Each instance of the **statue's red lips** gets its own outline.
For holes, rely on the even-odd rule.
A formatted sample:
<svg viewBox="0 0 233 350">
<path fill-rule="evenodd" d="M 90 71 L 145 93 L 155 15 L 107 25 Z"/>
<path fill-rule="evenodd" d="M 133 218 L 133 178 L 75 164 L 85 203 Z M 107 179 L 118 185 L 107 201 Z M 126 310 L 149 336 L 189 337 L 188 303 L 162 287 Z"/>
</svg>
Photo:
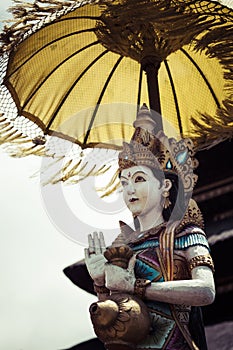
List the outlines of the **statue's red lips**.
<svg viewBox="0 0 233 350">
<path fill-rule="evenodd" d="M 138 198 L 133 198 L 129 199 L 129 201 L 130 203 L 140 200 Z"/>
</svg>

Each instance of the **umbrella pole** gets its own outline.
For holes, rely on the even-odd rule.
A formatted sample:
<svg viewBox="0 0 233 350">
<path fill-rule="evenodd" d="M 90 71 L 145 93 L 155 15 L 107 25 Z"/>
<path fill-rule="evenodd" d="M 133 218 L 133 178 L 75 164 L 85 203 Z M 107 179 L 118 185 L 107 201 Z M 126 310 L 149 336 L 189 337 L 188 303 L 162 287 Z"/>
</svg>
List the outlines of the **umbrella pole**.
<svg viewBox="0 0 233 350">
<path fill-rule="evenodd" d="M 159 92 L 158 77 L 158 73 L 160 65 L 160 62 L 149 62 L 151 61 L 147 59 L 149 58 L 143 60 L 142 64 L 142 68 L 145 72 L 147 77 L 147 81 L 149 100 L 150 107 L 152 114 L 153 119 L 156 121 L 157 127 L 157 131 L 162 130 L 163 130 L 161 112 L 160 97 Z M 154 114 L 153 111 L 154 111 L 160 114 L 160 118 L 158 118 L 158 114 Z"/>
</svg>

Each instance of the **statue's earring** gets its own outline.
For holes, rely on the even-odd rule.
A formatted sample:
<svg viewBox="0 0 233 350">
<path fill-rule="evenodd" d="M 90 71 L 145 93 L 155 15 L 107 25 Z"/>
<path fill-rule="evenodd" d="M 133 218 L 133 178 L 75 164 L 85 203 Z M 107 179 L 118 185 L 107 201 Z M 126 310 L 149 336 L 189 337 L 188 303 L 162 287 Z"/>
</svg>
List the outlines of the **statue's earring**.
<svg viewBox="0 0 233 350">
<path fill-rule="evenodd" d="M 169 191 L 167 191 L 165 190 L 162 194 L 162 195 L 164 198 L 163 208 L 166 209 L 171 205 L 171 202 L 169 198 L 169 193 L 170 195 Z"/>
</svg>

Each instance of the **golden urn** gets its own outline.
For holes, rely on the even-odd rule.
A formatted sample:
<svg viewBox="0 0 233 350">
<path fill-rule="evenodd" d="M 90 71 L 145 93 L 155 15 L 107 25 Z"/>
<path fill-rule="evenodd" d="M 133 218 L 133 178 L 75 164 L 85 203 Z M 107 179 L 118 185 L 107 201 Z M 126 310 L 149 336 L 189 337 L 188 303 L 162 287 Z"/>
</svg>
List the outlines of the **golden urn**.
<svg viewBox="0 0 233 350">
<path fill-rule="evenodd" d="M 149 332 L 150 326 L 150 319 L 147 307 L 142 300 L 133 295 L 122 293 L 114 293 L 104 301 L 99 301 L 92 304 L 89 309 L 94 329 L 97 336 L 104 344 L 107 350 L 130 350 L 135 349 L 137 344 L 145 338 Z"/>
</svg>

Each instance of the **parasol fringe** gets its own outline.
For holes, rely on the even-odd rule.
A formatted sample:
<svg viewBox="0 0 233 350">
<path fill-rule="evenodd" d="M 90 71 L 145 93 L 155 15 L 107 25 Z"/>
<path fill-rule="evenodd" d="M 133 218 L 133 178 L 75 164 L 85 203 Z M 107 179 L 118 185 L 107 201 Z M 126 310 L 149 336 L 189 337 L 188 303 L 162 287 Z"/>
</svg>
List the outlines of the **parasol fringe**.
<svg viewBox="0 0 233 350">
<path fill-rule="evenodd" d="M 108 181 L 108 185 L 103 187 L 99 187 L 99 189 L 98 187 L 99 191 L 104 191 L 106 190 L 106 186 L 107 187 L 114 185 L 115 182 L 118 177 L 119 174 L 117 170 L 113 175 L 109 182 Z"/>
<path fill-rule="evenodd" d="M 81 167 L 80 168 L 77 172 L 77 176 L 81 175 L 82 177 L 83 172 L 87 166 L 88 165 L 88 161 L 84 161 L 86 162 L 82 165 L 83 162 L 80 163 Z"/>
<path fill-rule="evenodd" d="M 22 40 L 27 32 L 33 30 L 36 22 L 51 16 L 50 21 L 54 19 L 53 14 L 58 18 L 63 14 L 85 4 L 87 2 L 71 0 L 67 1 L 47 0 L 37 0 L 33 3 L 25 2 L 21 0 L 14 0 L 15 5 L 9 9 L 14 18 L 12 26 L 5 26 L 1 35 L 0 39 L 3 43 L 2 52 L 8 51 Z M 147 11 L 147 15 L 144 15 L 144 11 L 141 12 L 141 19 L 142 23 L 155 22 L 161 31 L 169 20 L 176 18 L 173 21 L 172 31 L 175 38 L 179 37 L 179 33 L 183 33 L 183 28 L 188 26 L 187 33 L 190 32 L 187 38 L 187 43 L 203 29 L 204 21 L 206 27 L 206 14 L 202 9 L 203 5 L 198 6 L 191 1 L 187 1 L 187 5 L 182 4 L 178 1 L 161 1 L 157 2 L 151 0 L 146 3 L 147 8 L 152 11 Z M 121 18 L 122 6 L 124 4 L 124 16 L 129 24 L 134 14 L 135 8 L 139 9 L 145 7 L 145 0 L 137 0 L 135 5 L 135 0 L 119 1 L 99 0 L 101 1 L 90 1 L 87 3 L 96 3 L 106 11 L 106 17 L 101 16 L 102 21 L 107 21 L 111 16 L 111 22 L 116 14 L 116 22 Z M 206 11 L 216 17 L 219 14 L 214 12 L 219 6 L 215 5 L 213 9 L 209 9 L 206 5 Z M 163 32 L 169 39 L 170 32 Z M 215 20 L 214 18 L 209 20 L 210 26 Z M 221 17 L 229 14 L 222 11 Z M 176 45 L 173 44 L 174 51 Z M 199 1 L 200 4 L 205 2 Z M 183 41 L 180 45 L 184 45 Z M 46 21 L 49 22 L 49 17 Z M 178 45 L 179 40 L 176 40 Z M 110 11 L 112 14 L 110 17 Z M 122 37 L 123 40 L 123 32 Z"/>
<path fill-rule="evenodd" d="M 92 176 L 93 176 L 95 168 L 96 168 L 96 165 L 94 165 L 88 172 L 84 174 L 81 172 L 80 171 L 81 178 L 77 181 L 81 181 L 86 179 L 87 177 Z M 67 175 L 69 175 L 68 173 Z"/>
<path fill-rule="evenodd" d="M 82 150 L 76 163 L 73 158 L 72 160 L 73 161 L 68 164 L 68 167 L 66 166 L 61 167 L 61 173 L 64 175 L 60 176 L 61 181 L 64 181 L 71 184 L 72 183 L 77 183 L 76 184 L 85 179 L 89 176 L 99 176 L 104 174 L 112 168 L 112 159 L 114 159 L 114 163 L 117 160 L 118 156 L 118 152 L 114 152 L 114 157 L 112 153 L 111 154 L 111 159 L 103 164 L 98 165 L 96 162 L 95 154 L 92 161 L 88 160 L 86 160 L 88 156 L 84 154 Z M 100 149 L 96 148 L 97 152 L 103 152 L 104 149 Z M 102 153 L 102 159 L 105 159 L 104 154 Z M 109 153 L 109 150 L 105 150 L 105 152 Z M 84 156 L 86 157 L 82 159 L 83 155 Z M 71 164 L 74 163 L 74 165 Z"/>
<path fill-rule="evenodd" d="M 196 42 L 195 51 L 201 51 L 205 50 L 210 57 L 218 59 L 221 63 L 224 73 L 224 77 L 226 81 L 223 91 L 226 97 L 223 101 L 223 105 L 217 111 L 215 116 L 204 114 L 200 114 L 200 119 L 199 123 L 194 117 L 191 120 L 194 126 L 193 131 L 195 135 L 194 142 L 196 145 L 196 150 L 201 150 L 206 149 L 215 144 L 224 141 L 233 137 L 233 123 L 232 119 L 233 111 L 233 97 L 232 93 L 233 89 L 233 60 L 232 53 L 233 49 L 232 44 L 230 45 L 233 35 L 233 23 L 230 25 L 226 25 L 224 31 L 220 28 L 216 28 L 211 31 L 206 33 L 201 39 Z M 217 42 L 221 37 L 221 43 Z"/>
<path fill-rule="evenodd" d="M 103 188 L 104 194 L 100 197 L 103 198 L 112 194 L 117 190 L 120 188 L 120 182 L 117 182 L 116 184 L 111 187 L 107 188 L 107 185 L 105 191 Z M 98 189 L 97 190 L 98 192 Z"/>
<path fill-rule="evenodd" d="M 102 193 L 101 198 L 103 198 L 111 194 L 117 190 L 120 186 L 120 182 L 118 176 L 119 176 L 119 172 L 117 170 L 113 175 L 109 182 L 105 186 L 97 188 L 98 193 L 99 192 L 103 192 L 103 195 Z"/>
<path fill-rule="evenodd" d="M 67 169 L 71 164 L 72 163 L 72 159 L 70 159 L 70 161 L 69 159 L 65 165 L 64 164 L 63 171 L 64 171 L 68 170 Z"/>
<path fill-rule="evenodd" d="M 55 161 L 47 166 L 47 170 L 53 167 L 56 163 L 63 162 L 66 156 L 57 156 L 56 151 L 52 154 L 51 149 L 46 149 L 45 145 L 36 144 L 32 144 L 32 140 L 27 136 L 19 132 L 3 114 L 0 114 L 0 144 L 5 144 L 5 148 L 12 157 L 25 157 L 29 155 L 33 155 L 47 157 L 56 157 Z M 104 174 L 111 169 L 112 165 L 105 164 L 98 167 L 96 163 L 90 168 L 89 162 L 82 159 L 82 151 L 77 161 L 73 159 L 66 161 L 64 165 L 60 166 L 58 171 L 46 181 L 43 181 L 42 185 L 52 184 L 56 184 L 61 181 L 63 182 L 76 184 L 90 176 L 98 176 Z M 118 186 L 112 182 L 111 185 L 113 189 L 109 191 L 108 185 L 101 189 L 97 189 L 98 192 L 104 192 L 103 197 L 113 192 Z M 40 171 L 41 174 L 46 176 L 46 170 Z M 17 148 L 13 147 L 17 144 Z"/>
<path fill-rule="evenodd" d="M 111 166 L 106 166 L 105 164 L 99 169 L 98 170 L 98 174 L 102 174 L 107 173 L 105 172 L 111 168 Z"/>
<path fill-rule="evenodd" d="M 24 149 L 22 155 L 24 157 L 28 156 L 29 155 L 34 155 L 43 156 L 45 155 L 44 150 L 44 146 L 34 145 Z M 18 158 L 18 155 L 17 156 Z"/>
<path fill-rule="evenodd" d="M 81 170 L 77 170 L 79 166 L 80 166 L 83 161 L 81 158 L 74 166 L 70 169 L 69 170 L 63 168 L 61 171 L 65 174 L 61 178 L 63 182 L 67 181 L 70 178 L 76 176 L 78 176 L 81 172 L 82 171 L 86 168 L 87 163 L 83 164 L 85 165 L 81 167 Z M 79 180 L 76 181 L 79 182 Z M 67 172 L 65 171 L 67 170 Z"/>
<path fill-rule="evenodd" d="M 5 135 L 1 136 L 0 137 L 0 144 L 2 144 L 8 142 L 8 141 L 12 136 L 16 134 L 16 131 L 15 130 L 11 132 L 4 136 Z"/>
<path fill-rule="evenodd" d="M 222 11 L 219 13 L 215 10 L 205 6 L 203 1 L 192 2 L 188 1 L 186 3 L 182 2 L 182 7 L 180 1 L 149 1 L 137 0 L 135 6 L 135 0 L 122 1 L 124 2 L 103 0 L 101 4 L 103 12 L 101 16 L 101 21 L 97 25 L 97 35 L 102 44 L 110 50 L 124 56 L 127 56 L 140 62 L 143 57 L 143 40 L 142 35 L 138 36 L 137 32 L 140 24 L 140 32 L 145 32 L 148 37 L 148 27 L 153 27 L 154 33 L 153 37 L 157 37 L 155 44 L 157 53 L 156 56 L 158 61 L 163 61 L 168 55 L 194 40 L 204 29 L 213 27 L 219 24 L 222 19 L 229 14 Z M 140 10 L 141 7 L 140 22 L 137 22 L 137 29 L 131 22 L 131 18 L 137 18 L 137 14 Z M 167 23 L 172 22 L 171 30 L 168 30 Z M 154 50 L 150 49 L 151 55 L 155 56 Z M 122 15 L 122 6 L 124 6 L 124 18 Z M 182 35 L 186 27 L 186 36 Z M 207 14 L 212 15 L 207 21 Z M 119 30 L 119 28 L 127 28 L 124 30 Z M 143 11 L 146 5 L 147 11 Z M 223 10 L 220 5 L 219 9 Z"/>
<path fill-rule="evenodd" d="M 0 114 L 0 144 L 5 144 L 5 148 L 8 153 L 13 157 L 25 157 L 29 155 L 33 155 L 47 157 L 53 157 L 57 158 L 53 164 L 48 165 L 48 168 L 52 167 L 55 163 L 63 161 L 65 158 L 65 156 L 58 156 L 55 151 L 53 154 L 50 149 L 46 149 L 45 145 L 33 144 L 31 139 L 27 136 L 19 132 L 6 117 Z M 97 164 L 93 165 L 90 170 L 88 161 L 84 161 L 80 158 L 76 161 L 73 159 L 69 159 L 48 181 L 43 183 L 43 185 L 50 183 L 55 184 L 61 181 L 69 183 L 77 183 L 83 180 L 89 176 L 93 176 L 102 175 L 111 169 L 111 165 L 107 164 L 102 165 L 98 168 Z M 17 144 L 17 148 L 13 147 Z"/>
<path fill-rule="evenodd" d="M 7 139 L 5 143 L 7 144 L 8 142 L 8 146 L 10 150 L 11 146 L 14 147 L 15 145 L 19 146 L 17 145 L 21 145 L 23 144 L 24 146 L 28 144 L 29 143 L 31 143 L 31 140 L 27 139 L 26 136 L 21 133 L 17 133 L 17 130 L 14 138 L 13 140 L 11 137 L 7 137 Z"/>
<path fill-rule="evenodd" d="M 4 134 L 6 134 L 10 131 L 14 129 L 12 125 L 10 125 L 10 122 L 9 124 L 4 126 L 5 127 L 0 128 L 1 132 Z"/>
<path fill-rule="evenodd" d="M 11 22 L 11 25 L 5 25 L 2 32 L 0 36 L 0 40 L 3 44 L 1 48 L 1 53 L 10 51 L 14 47 L 20 43 L 25 37 L 25 35 L 29 35 L 34 32 L 33 28 L 37 27 L 37 29 L 48 23 L 56 18 L 58 18 L 69 10 L 70 11 L 75 8 L 81 6 L 86 2 L 82 1 L 68 0 L 69 1 L 47 0 L 35 0 L 33 3 L 25 2 L 22 0 L 12 0 L 16 4 L 8 9 L 13 14 L 13 19 L 4 21 L 7 23 Z"/>
<path fill-rule="evenodd" d="M 69 167 L 73 161 L 68 161 L 64 166 L 45 182 L 44 181 L 43 185 L 52 184 L 56 184 L 60 182 L 65 182 L 68 184 L 77 184 L 82 181 L 91 176 L 98 176 L 102 175 L 112 168 L 112 166 L 104 164 L 99 168 L 97 170 L 97 164 L 95 164 L 88 170 L 89 163 L 87 161 L 83 164 L 83 160 L 79 158 L 79 161 L 73 165 L 70 170 Z M 113 176 L 110 182 L 105 186 L 101 188 L 97 188 L 97 192 L 102 192 L 101 198 L 107 196 L 114 192 L 120 185 L 119 180 L 117 184 L 116 181 L 118 177 L 117 171 Z"/>
<path fill-rule="evenodd" d="M 9 134 L 7 137 L 7 142 L 13 143 L 15 140 L 17 143 L 17 145 L 20 141 L 21 136 L 23 135 L 16 132 L 12 133 L 11 132 L 11 137 Z"/>
<path fill-rule="evenodd" d="M 44 156 L 44 151 L 40 149 L 28 149 L 27 152 L 22 152 L 17 149 L 18 150 L 15 150 L 11 148 L 7 150 L 9 151 L 8 152 L 11 157 L 16 158 L 22 158 L 30 155 L 43 156 Z"/>
<path fill-rule="evenodd" d="M 83 172 L 88 164 L 88 162 L 86 162 L 85 167 L 80 170 L 79 170 L 72 174 L 71 172 L 70 176 L 71 174 L 71 178 L 75 176 L 79 176 L 79 179 L 75 180 L 76 183 L 80 182 L 80 181 L 85 179 L 89 176 L 96 176 L 101 175 L 105 173 L 105 171 L 97 169 L 96 171 L 97 164 L 93 165 L 93 167 L 86 173 L 87 172 Z M 107 167 L 106 171 L 110 169 L 110 167 Z M 101 168 L 103 168 L 102 166 Z"/>
<path fill-rule="evenodd" d="M 5 148 L 8 152 L 12 154 L 16 152 L 18 155 L 18 150 L 15 149 L 19 147 L 23 144 L 25 148 L 26 143 L 24 139 L 24 136 L 16 131 L 14 131 L 5 136 L 0 136 L 0 144 L 5 146 Z M 13 151 L 14 149 L 15 151 L 15 152 Z"/>
<path fill-rule="evenodd" d="M 4 118 L 0 119 L 0 144 L 12 143 L 13 142 L 17 140 L 18 143 L 19 139 L 21 142 L 24 137 L 18 130 L 14 128 L 12 124 L 8 121 L 7 122 L 7 118 Z"/>
<path fill-rule="evenodd" d="M 62 180 L 61 174 L 61 170 L 59 167 L 59 170 L 55 173 L 54 173 L 52 177 L 49 177 L 49 179 L 45 181 L 42 181 L 42 185 L 44 186 L 50 184 L 55 184 Z M 60 156 L 62 157 L 57 157 L 59 158 L 54 161 L 56 162 L 51 163 L 46 166 L 46 169 L 44 166 L 41 174 L 43 175 L 45 174 L 47 170 L 61 161 L 64 160 L 65 156 Z M 59 179 L 57 182 L 56 178 L 59 174 Z"/>
<path fill-rule="evenodd" d="M 42 184 L 46 185 L 50 183 L 55 184 L 61 182 L 59 181 L 65 182 L 68 184 L 77 184 L 81 181 L 85 180 L 87 177 L 92 176 L 98 176 L 103 174 L 110 169 L 111 166 L 102 165 L 99 169 L 96 169 L 98 164 L 94 164 L 91 169 L 90 169 L 85 172 L 85 170 L 88 166 L 88 162 L 83 163 L 82 165 L 83 160 L 79 159 L 72 167 L 71 169 L 68 169 L 70 165 L 75 161 L 72 160 L 67 162 L 64 167 L 63 167 L 52 176 L 48 181 Z M 47 167 L 50 168 L 50 165 Z"/>
<path fill-rule="evenodd" d="M 24 137 L 22 133 L 20 134 L 16 133 L 14 136 L 13 134 L 11 138 L 8 138 L 8 142 L 15 144 L 17 144 L 17 145 L 21 143 L 22 143 L 26 144 L 25 143 Z"/>
<path fill-rule="evenodd" d="M 0 120 L 0 129 L 2 130 L 7 126 L 11 125 L 11 123 L 5 118 L 2 120 Z"/>
<path fill-rule="evenodd" d="M 88 164 L 88 162 L 85 163 L 80 169 L 75 172 L 73 172 L 73 170 L 79 167 L 82 161 L 83 160 L 79 160 L 79 162 L 73 166 L 71 170 L 67 172 L 66 172 L 64 168 L 60 170 L 45 182 L 42 183 L 44 186 L 49 184 L 53 184 L 54 185 L 60 182 L 64 182 L 67 184 L 77 184 L 82 181 L 91 176 L 98 176 L 103 174 L 111 168 L 111 166 L 107 166 L 105 165 L 101 167 L 102 168 L 96 170 L 96 164 L 88 171 L 85 174 L 84 171 Z M 101 188 L 96 188 L 97 192 L 102 192 L 101 198 L 108 196 L 117 190 L 120 186 L 120 182 L 116 181 L 118 177 L 118 173 L 115 173 L 110 182 L 105 186 Z M 79 176 L 79 178 L 74 179 L 74 176 Z M 65 168 L 67 168 L 66 165 Z M 60 174 L 63 173 L 62 175 Z"/>
<path fill-rule="evenodd" d="M 77 169 L 82 162 L 82 159 L 81 159 L 70 169 L 68 169 L 73 162 L 73 160 L 71 159 L 67 161 L 65 165 L 58 170 L 53 176 L 53 177 L 49 179 L 48 183 L 44 183 L 46 184 L 51 183 L 55 184 L 61 181 L 64 182 L 65 182 L 72 176 L 75 169 Z M 61 160 L 65 158 L 66 157 L 62 157 L 59 159 L 54 164 Z M 47 167 L 50 168 L 51 164 Z M 83 170 L 85 167 L 84 165 Z"/>
<path fill-rule="evenodd" d="M 50 183 L 52 184 L 56 184 L 60 182 L 60 181 L 65 182 L 67 179 L 68 178 L 67 173 L 66 171 L 69 166 L 72 162 L 72 160 L 70 160 L 63 166 L 65 167 L 60 168 L 48 181 L 47 183 L 44 183 L 45 185 Z M 79 173 L 85 169 L 88 163 L 89 162 L 85 162 L 81 167 Z M 77 164 L 73 167 L 77 167 L 82 164 L 82 160 L 79 160 Z"/>
<path fill-rule="evenodd" d="M 222 111 L 222 118 L 216 119 L 214 120 L 211 116 L 207 115 L 201 115 L 201 120 L 199 123 L 196 119 L 192 118 L 192 121 L 196 135 L 194 139 L 194 143 L 196 146 L 196 151 L 207 149 L 221 142 L 233 137 L 233 124 L 232 120 L 229 115 L 225 110 L 225 115 Z M 203 133 L 203 128 L 205 130 Z"/>
<path fill-rule="evenodd" d="M 110 170 L 112 166 L 110 164 L 109 166 L 105 165 L 99 169 L 97 174 L 95 175 L 101 175 L 105 174 L 108 170 Z"/>
<path fill-rule="evenodd" d="M 79 167 L 83 161 L 81 158 L 69 171 L 69 173 L 70 177 L 69 178 L 74 178 L 75 177 L 80 175 L 81 173 L 85 168 L 81 169 L 83 168 L 79 169 Z M 67 177 L 68 180 L 68 176 L 66 174 L 64 177 Z M 64 172 L 64 169 L 61 170 Z M 76 179 L 76 181 L 80 181 L 78 180 Z"/>
<path fill-rule="evenodd" d="M 81 174 L 79 170 L 77 170 L 79 164 L 76 164 L 73 168 L 71 172 L 69 172 L 69 177 L 67 177 L 67 180 L 69 180 L 69 182 L 76 183 L 80 181 L 80 179 L 73 179 Z M 109 166 L 103 165 L 99 170 L 98 168 L 95 172 L 94 169 L 95 169 L 97 165 L 96 164 L 90 175 L 88 176 L 97 176 L 105 174 L 109 169 L 110 171 L 111 166 Z M 84 176 L 86 176 L 85 174 Z"/>
<path fill-rule="evenodd" d="M 5 117 L 3 113 L 0 113 L 0 145 L 5 145 L 5 150 L 13 157 L 24 157 L 30 154 L 40 155 L 44 155 L 46 154 L 41 152 L 43 148 L 45 150 L 44 146 L 39 149 L 40 148 L 34 148 L 38 145 L 32 144 L 32 140 L 26 135 L 21 132 L 14 126 L 12 121 L 6 117 Z M 30 144 L 29 148 L 28 144 Z M 21 147 L 18 146 L 21 145 Z M 17 144 L 17 149 L 16 147 Z"/>
<path fill-rule="evenodd" d="M 46 156 L 45 149 L 45 147 L 40 145 L 30 145 L 29 147 L 26 146 L 30 143 L 31 144 L 31 140 L 21 133 L 20 132 L 19 134 L 17 130 L 15 130 L 5 136 L 0 135 L 0 144 L 5 144 L 5 149 L 11 157 L 20 158 L 25 157 L 29 155 L 35 155 Z"/>
</svg>

